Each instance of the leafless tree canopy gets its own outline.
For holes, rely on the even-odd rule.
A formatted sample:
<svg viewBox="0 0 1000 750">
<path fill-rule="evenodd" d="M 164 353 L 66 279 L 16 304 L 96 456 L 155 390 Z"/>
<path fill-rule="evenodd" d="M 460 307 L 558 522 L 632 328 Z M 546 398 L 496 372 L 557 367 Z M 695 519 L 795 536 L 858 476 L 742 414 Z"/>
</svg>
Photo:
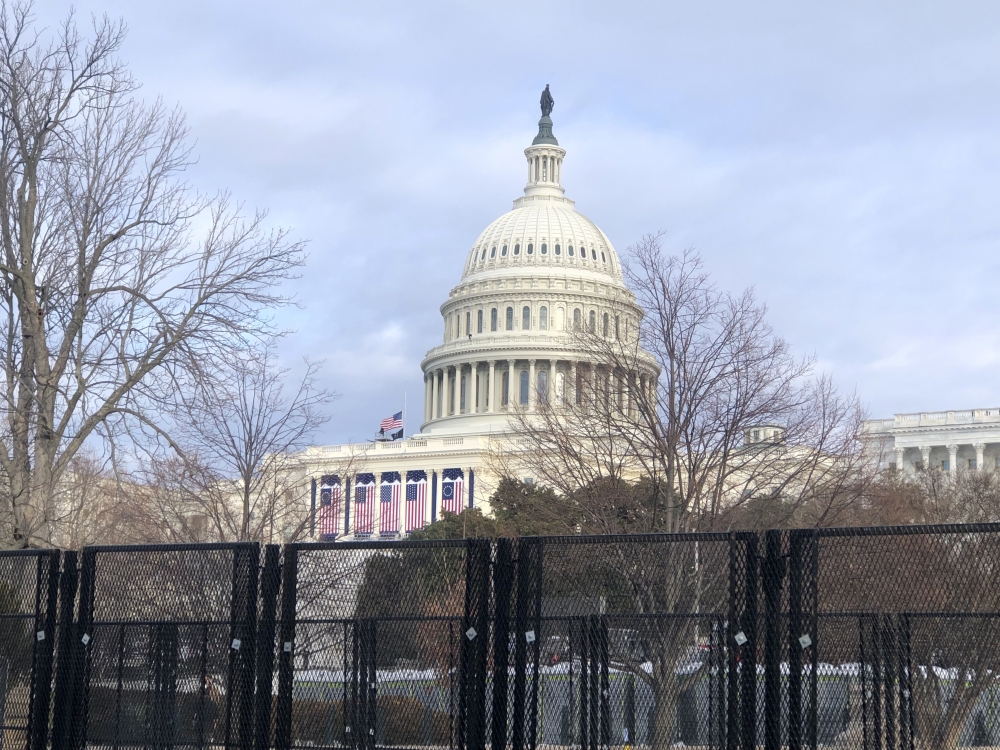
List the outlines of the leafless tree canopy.
<svg viewBox="0 0 1000 750">
<path fill-rule="evenodd" d="M 5 402 L 0 427 L 0 467 L 3 477 L 5 543 L 20 545 L 48 544 L 55 513 L 54 490 L 86 445 L 108 452 L 138 427 L 155 434 L 163 430 L 158 414 L 177 391 L 175 386 L 193 366 L 250 346 L 272 327 L 266 313 L 285 301 L 276 290 L 302 261 L 302 248 L 282 231 L 267 230 L 263 213 L 248 215 L 226 195 L 210 201 L 194 194 L 183 181 L 192 156 L 182 113 L 137 98 L 137 84 L 116 56 L 126 33 L 123 25 L 104 18 L 82 35 L 72 17 L 48 36 L 35 29 L 29 4 L 7 2 L 0 7 L 0 335 Z"/>
<path fill-rule="evenodd" d="M 621 323 L 573 333 L 592 364 L 564 394 L 539 394 L 540 407 L 534 413 L 512 410 L 515 439 L 500 451 L 501 470 L 527 472 L 565 497 L 573 497 L 594 531 L 679 531 L 793 523 L 832 524 L 859 498 L 865 466 L 858 434 L 863 415 L 857 397 L 839 395 L 828 376 L 816 375 L 814 357 L 797 358 L 766 322 L 766 310 L 750 289 L 737 296 L 718 290 L 710 281 L 696 252 L 668 256 L 656 234 L 631 247 L 624 273 L 635 298 L 621 297 L 613 318 Z"/>
</svg>

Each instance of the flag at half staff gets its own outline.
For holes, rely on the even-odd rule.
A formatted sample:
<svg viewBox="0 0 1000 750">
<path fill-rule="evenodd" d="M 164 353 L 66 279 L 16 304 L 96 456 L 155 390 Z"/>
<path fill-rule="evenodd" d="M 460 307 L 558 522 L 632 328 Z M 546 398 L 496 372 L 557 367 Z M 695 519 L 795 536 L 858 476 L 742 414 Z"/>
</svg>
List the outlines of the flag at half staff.
<svg viewBox="0 0 1000 750">
<path fill-rule="evenodd" d="M 380 432 L 385 433 L 393 433 L 397 431 L 402 430 L 403 426 L 402 417 L 404 412 L 400 411 L 393 415 L 382 420 L 380 424 Z"/>
</svg>

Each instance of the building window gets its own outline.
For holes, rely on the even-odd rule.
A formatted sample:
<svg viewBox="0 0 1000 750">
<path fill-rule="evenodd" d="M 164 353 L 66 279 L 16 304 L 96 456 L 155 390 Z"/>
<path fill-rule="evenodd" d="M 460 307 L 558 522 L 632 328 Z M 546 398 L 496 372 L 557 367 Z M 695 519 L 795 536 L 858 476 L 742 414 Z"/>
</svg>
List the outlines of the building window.
<svg viewBox="0 0 1000 750">
<path fill-rule="evenodd" d="M 602 251 L 601 254 L 602 263 L 606 263 L 606 257 L 604 251 Z"/>
<path fill-rule="evenodd" d="M 501 404 L 504 406 L 508 405 L 509 401 L 509 373 L 505 371 L 502 375 L 502 383 Z"/>
<path fill-rule="evenodd" d="M 592 248 L 591 252 L 592 254 L 592 258 L 595 262 L 597 259 L 597 252 L 595 248 Z"/>
<path fill-rule="evenodd" d="M 547 383 L 548 375 L 546 371 L 540 371 L 537 376 L 538 382 L 537 386 L 539 403 L 547 403 Z"/>
<path fill-rule="evenodd" d="M 528 371 L 522 370 L 519 377 L 520 384 L 519 393 L 519 403 L 522 405 L 528 405 L 528 399 L 529 377 Z"/>
<path fill-rule="evenodd" d="M 524 306 L 522 310 L 522 330 L 526 330 L 526 331 L 531 329 L 531 311 L 529 306 Z"/>
<path fill-rule="evenodd" d="M 471 312 L 466 312 L 466 334 L 470 336 L 472 332 L 471 321 Z"/>
<path fill-rule="evenodd" d="M 483 310 L 479 310 L 477 313 L 477 333 L 483 333 L 483 329 L 484 319 Z"/>
<path fill-rule="evenodd" d="M 579 332 L 581 327 L 581 312 L 579 308 L 573 310 L 573 330 Z"/>
<path fill-rule="evenodd" d="M 539 313 L 539 330 L 548 330 L 548 312 L 546 306 L 541 306 Z"/>
<path fill-rule="evenodd" d="M 461 334 L 461 321 L 460 314 L 455 314 L 455 337 L 456 339 L 460 338 Z"/>
<path fill-rule="evenodd" d="M 614 336 L 617 341 L 620 336 L 620 317 L 616 315 L 614 319 Z"/>
<path fill-rule="evenodd" d="M 540 252 L 543 256 L 547 254 L 547 244 L 542 242 Z"/>
<path fill-rule="evenodd" d="M 491 310 L 491 325 L 490 329 L 492 332 L 496 332 L 498 327 L 498 311 L 496 307 Z"/>
<path fill-rule="evenodd" d="M 506 258 L 508 250 L 508 245 L 504 244 L 501 251 L 501 256 Z"/>
<path fill-rule="evenodd" d="M 571 257 L 575 256 L 574 255 L 574 248 L 572 244 L 568 244 L 568 255 Z"/>
<path fill-rule="evenodd" d="M 493 246 L 490 253 L 490 258 L 494 258 L 496 255 L 496 246 Z"/>
<path fill-rule="evenodd" d="M 602 322 L 602 334 L 606 339 L 609 335 L 609 314 L 604 312 Z"/>
<path fill-rule="evenodd" d="M 527 246 L 527 250 L 526 251 L 528 255 L 534 254 L 533 253 L 533 243 L 529 243 Z"/>
<path fill-rule="evenodd" d="M 593 333 L 596 331 L 596 313 L 592 310 L 589 314 L 588 328 L 588 332 Z"/>
<path fill-rule="evenodd" d="M 968 459 L 968 467 L 970 470 L 974 470 L 977 468 L 976 459 Z"/>
<path fill-rule="evenodd" d="M 516 243 L 514 247 L 513 254 L 515 256 L 520 254 L 520 244 Z"/>
<path fill-rule="evenodd" d="M 941 468 L 943 472 L 948 472 L 950 467 L 949 460 L 942 460 L 941 464 Z"/>
<path fill-rule="evenodd" d="M 466 410 L 466 381 L 467 379 L 465 375 L 461 375 L 460 406 L 460 412 Z"/>
<path fill-rule="evenodd" d="M 513 331 L 513 321 L 514 311 L 512 307 L 508 307 L 506 310 L 506 331 Z"/>
<path fill-rule="evenodd" d="M 554 254 L 558 256 L 559 255 L 561 255 L 561 249 L 560 244 L 557 243 L 554 248 Z"/>
<path fill-rule="evenodd" d="M 547 182 L 548 178 L 548 158 L 543 156 L 542 161 L 542 180 Z"/>
</svg>

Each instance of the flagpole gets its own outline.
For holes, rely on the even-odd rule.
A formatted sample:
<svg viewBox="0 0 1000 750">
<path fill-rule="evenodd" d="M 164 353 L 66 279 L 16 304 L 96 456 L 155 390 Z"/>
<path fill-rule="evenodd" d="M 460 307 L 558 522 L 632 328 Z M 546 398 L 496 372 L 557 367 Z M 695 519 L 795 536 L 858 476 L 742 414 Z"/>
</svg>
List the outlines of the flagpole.
<svg viewBox="0 0 1000 750">
<path fill-rule="evenodd" d="M 406 421 L 406 416 L 407 400 L 406 398 L 407 394 L 406 383 L 404 380 L 404 399 L 403 420 L 402 418 L 403 426 L 403 434 L 400 439 L 405 439 Z"/>
</svg>

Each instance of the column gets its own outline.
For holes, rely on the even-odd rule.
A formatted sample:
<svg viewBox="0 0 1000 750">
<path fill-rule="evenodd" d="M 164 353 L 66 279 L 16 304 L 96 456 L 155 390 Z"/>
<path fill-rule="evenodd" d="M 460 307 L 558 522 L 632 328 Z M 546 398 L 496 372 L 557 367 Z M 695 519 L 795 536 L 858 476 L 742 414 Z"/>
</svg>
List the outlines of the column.
<svg viewBox="0 0 1000 750">
<path fill-rule="evenodd" d="M 424 413 L 424 422 L 428 422 L 431 418 L 431 404 L 432 392 L 433 376 L 432 375 L 425 375 L 425 390 Z"/>
<path fill-rule="evenodd" d="M 508 410 L 517 401 L 517 393 L 515 385 L 515 368 L 516 360 L 510 359 L 512 360 L 508 360 L 508 392 L 507 396 L 508 400 L 507 406 Z"/>
<path fill-rule="evenodd" d="M 487 389 L 487 400 L 488 412 L 493 413 L 495 410 L 495 404 L 497 397 L 497 391 L 495 377 L 495 370 L 496 360 L 489 360 L 489 371 Z"/>
<path fill-rule="evenodd" d="M 949 454 L 949 471 L 954 474 L 958 469 L 957 459 L 958 445 L 954 444 L 951 444 L 947 446 Z"/>
<path fill-rule="evenodd" d="M 462 365 L 455 365 L 454 368 L 455 376 L 454 381 L 453 404 L 453 414 L 457 415 L 460 414 L 460 407 L 461 383 Z"/>
<path fill-rule="evenodd" d="M 534 411 L 536 406 L 537 396 L 536 365 L 536 360 L 530 358 L 529 363 L 528 390 L 528 411 Z"/>
<path fill-rule="evenodd" d="M 925 471 L 930 470 L 930 460 L 931 446 L 924 445 L 920 447 L 921 454 L 922 458 L 922 463 Z"/>
<path fill-rule="evenodd" d="M 578 385 L 577 364 L 575 360 L 570 362 L 570 368 L 569 383 L 567 383 L 566 400 L 569 405 L 574 406 L 578 403 Z"/>
<path fill-rule="evenodd" d="M 974 447 L 976 454 L 976 471 L 982 471 L 985 467 L 985 459 L 984 454 L 986 445 L 983 443 L 976 443 Z"/>
<path fill-rule="evenodd" d="M 467 413 L 474 414 L 478 412 L 478 376 L 479 378 L 478 368 L 479 362 L 472 362 L 470 366 L 470 383 L 471 399 L 467 400 Z"/>
<path fill-rule="evenodd" d="M 432 384 L 432 419 L 438 418 L 439 414 L 439 395 L 440 381 L 439 370 L 435 369 L 432 374 L 433 383 Z"/>
<path fill-rule="evenodd" d="M 897 473 L 902 474 L 904 470 L 904 466 L 905 448 L 899 447 L 894 448 L 896 460 L 896 469 Z"/>
</svg>

